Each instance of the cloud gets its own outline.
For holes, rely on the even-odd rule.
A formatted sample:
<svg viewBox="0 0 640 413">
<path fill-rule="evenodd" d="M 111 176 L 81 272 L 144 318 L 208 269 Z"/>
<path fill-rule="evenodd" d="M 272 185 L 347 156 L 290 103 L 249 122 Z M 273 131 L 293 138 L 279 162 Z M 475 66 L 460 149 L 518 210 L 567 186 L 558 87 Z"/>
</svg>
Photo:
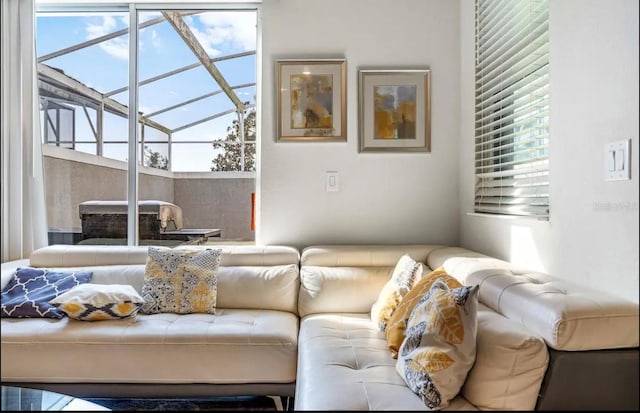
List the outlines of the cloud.
<svg viewBox="0 0 640 413">
<path fill-rule="evenodd" d="M 185 17 L 186 22 L 207 53 L 212 57 L 218 56 L 223 53 L 242 51 L 255 50 L 256 46 L 256 14 L 252 12 L 241 12 L 235 11 L 217 12 L 206 12 L 198 15 Z M 86 25 L 87 41 L 113 32 L 128 26 L 129 21 L 127 16 L 108 16 L 101 16 L 98 22 L 94 20 Z M 128 37 L 122 36 L 99 43 L 99 47 L 109 54 L 119 59 L 129 60 Z M 151 29 L 151 41 L 154 47 L 159 48 L 163 45 L 156 29 Z M 140 14 L 140 22 L 157 17 L 160 13 L 152 12 Z M 139 48 L 143 49 L 142 41 Z"/>
<path fill-rule="evenodd" d="M 162 42 L 156 30 L 152 28 L 151 33 L 151 39 L 152 45 L 156 48 L 160 49 L 162 46 Z"/>
<path fill-rule="evenodd" d="M 226 52 L 255 50 L 256 46 L 256 14 L 253 12 L 219 12 L 207 12 L 196 16 L 203 27 L 199 29 L 190 24 L 190 27 L 207 52 L 212 56 L 220 54 L 222 49 Z"/>
<path fill-rule="evenodd" d="M 116 19 L 112 16 L 101 16 L 101 23 L 96 24 L 91 22 L 86 24 L 87 40 L 95 39 L 118 30 Z M 122 36 L 102 42 L 97 45 L 107 53 L 119 59 L 128 60 L 129 56 L 129 49 L 127 37 Z"/>
<path fill-rule="evenodd" d="M 144 114 L 151 113 L 152 113 L 156 110 L 153 107 L 149 106 L 139 105 L 138 110 Z"/>
</svg>

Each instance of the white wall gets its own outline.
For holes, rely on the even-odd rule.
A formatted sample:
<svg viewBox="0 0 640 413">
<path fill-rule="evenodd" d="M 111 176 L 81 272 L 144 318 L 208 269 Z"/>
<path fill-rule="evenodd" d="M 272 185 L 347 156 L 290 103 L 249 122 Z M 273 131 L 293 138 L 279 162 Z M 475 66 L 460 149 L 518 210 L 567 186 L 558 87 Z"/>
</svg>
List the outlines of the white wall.
<svg viewBox="0 0 640 413">
<path fill-rule="evenodd" d="M 257 243 L 286 244 L 298 247 L 322 243 L 410 243 L 415 242 L 457 244 L 458 240 L 458 200 L 459 70 L 459 5 L 456 0 L 264 0 L 262 8 L 262 91 L 261 135 L 259 152 L 261 172 L 257 179 Z M 431 153 L 358 154 L 358 106 L 357 69 L 362 66 L 397 68 L 428 65 L 432 71 L 432 106 Z M 275 58 L 304 58 L 345 57 L 347 62 L 347 142 L 338 143 L 316 142 L 275 142 Z M 339 171 L 340 192 L 325 193 L 325 171 Z"/>
<path fill-rule="evenodd" d="M 583 284 L 610 291 L 638 302 L 639 252 L 638 233 L 638 161 L 639 109 L 638 0 L 550 0 L 550 221 L 545 222 L 505 219 L 467 215 L 473 206 L 473 0 L 461 0 L 460 12 L 461 40 L 461 124 L 460 159 L 461 241 L 463 246 L 544 270 L 552 274 Z M 632 140 L 632 180 L 605 183 L 603 169 L 605 143 L 628 138 Z"/>
</svg>

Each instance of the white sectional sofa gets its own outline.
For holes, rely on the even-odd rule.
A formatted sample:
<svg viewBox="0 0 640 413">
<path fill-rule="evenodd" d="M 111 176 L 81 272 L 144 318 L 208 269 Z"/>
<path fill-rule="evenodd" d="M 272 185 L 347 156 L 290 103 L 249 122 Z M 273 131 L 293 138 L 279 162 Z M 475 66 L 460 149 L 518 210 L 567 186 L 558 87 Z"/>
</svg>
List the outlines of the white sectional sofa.
<svg viewBox="0 0 640 413">
<path fill-rule="evenodd" d="M 464 284 L 480 284 L 476 360 L 460 393 L 446 409 L 451 410 L 639 409 L 638 304 L 562 282 L 548 275 L 521 270 L 508 263 L 464 249 L 434 245 L 327 245 L 306 247 L 302 252 L 287 246 L 224 246 L 219 270 L 217 314 L 139 314 L 135 320 L 87 322 L 65 319 L 1 319 L 1 382 L 55 390 L 79 396 L 106 397 L 184 397 L 230 395 L 263 395 L 287 397 L 287 407 L 303 410 L 426 410 L 424 403 L 405 384 L 388 349 L 385 337 L 370 319 L 369 310 L 402 254 L 408 254 L 431 269 L 442 267 Z M 129 284 L 141 291 L 148 248 L 120 246 L 49 246 L 34 252 L 30 259 L 2 264 L 2 288 L 18 266 L 93 270 L 92 283 Z"/>
</svg>

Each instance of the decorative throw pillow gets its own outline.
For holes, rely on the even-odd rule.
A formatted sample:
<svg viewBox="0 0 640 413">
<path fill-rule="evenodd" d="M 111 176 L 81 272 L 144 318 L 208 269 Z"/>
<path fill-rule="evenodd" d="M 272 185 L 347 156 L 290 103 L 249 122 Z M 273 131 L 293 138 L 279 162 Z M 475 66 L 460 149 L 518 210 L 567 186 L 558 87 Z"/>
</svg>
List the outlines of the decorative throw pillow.
<svg viewBox="0 0 640 413">
<path fill-rule="evenodd" d="M 109 284 L 97 284 L 86 283 L 77 286 L 60 295 L 49 302 L 65 313 L 68 317 L 83 321 L 92 321 L 120 319 L 135 316 L 139 309 L 144 304 L 144 300 L 131 285 Z"/>
<path fill-rule="evenodd" d="M 141 309 L 142 313 L 150 314 L 159 313 L 176 313 L 180 314 L 197 313 L 206 313 L 215 314 L 217 295 L 217 277 L 220 260 L 221 249 L 209 249 L 196 251 L 149 247 L 142 290 L 142 296 L 145 302 Z"/>
<path fill-rule="evenodd" d="M 437 280 L 429 291 L 418 303 L 412 312 L 407 325 L 406 335 L 399 352 L 396 368 L 410 389 L 418 394 L 429 409 L 441 409 L 447 407 L 450 401 L 458 394 L 464 383 L 467 375 L 475 362 L 476 348 L 478 286 L 465 286 L 451 290 L 443 280 Z"/>
<path fill-rule="evenodd" d="M 51 318 L 60 319 L 64 317 L 64 313 L 49 303 L 52 299 L 78 285 L 89 282 L 92 277 L 93 272 L 62 272 L 39 268 L 24 267 L 17 269 L 14 275 L 2 291 L 0 313 L 2 317 L 29 318 Z"/>
<path fill-rule="evenodd" d="M 377 299 L 373 304 L 371 308 L 371 318 L 377 325 L 381 331 L 385 331 L 389 319 L 401 300 L 414 286 L 421 278 L 423 270 L 422 264 L 413 260 L 410 256 L 405 254 L 399 260 L 395 267 L 391 277 L 383 287 Z"/>
<path fill-rule="evenodd" d="M 440 279 L 444 281 L 451 288 L 455 288 L 462 287 L 462 284 L 455 278 L 447 274 L 448 273 L 441 267 L 428 274 L 423 276 L 413 289 L 405 295 L 388 321 L 385 332 L 388 346 L 394 358 L 396 358 L 399 349 L 405 338 L 405 331 L 407 323 L 412 311 L 420 299 L 429 292 L 434 282 Z"/>
</svg>

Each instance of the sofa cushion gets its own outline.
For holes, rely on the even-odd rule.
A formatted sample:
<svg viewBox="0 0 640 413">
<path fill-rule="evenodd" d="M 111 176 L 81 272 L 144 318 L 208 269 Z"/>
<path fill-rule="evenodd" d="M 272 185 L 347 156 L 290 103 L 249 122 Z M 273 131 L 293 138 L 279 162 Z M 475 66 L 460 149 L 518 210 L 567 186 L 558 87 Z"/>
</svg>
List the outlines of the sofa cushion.
<svg viewBox="0 0 640 413">
<path fill-rule="evenodd" d="M 300 270 L 300 290 L 298 304 L 298 310 L 301 317 L 309 314 L 318 313 L 346 312 L 353 313 L 365 313 L 370 318 L 371 306 L 376 300 L 381 290 L 392 274 L 394 267 L 338 267 L 304 266 Z"/>
<path fill-rule="evenodd" d="M 300 286 L 298 264 L 288 264 L 284 265 L 262 266 L 219 266 L 217 281 L 217 308 L 258 309 L 285 311 L 296 313 L 299 287 Z M 128 284 L 134 287 L 141 294 L 144 278 L 145 264 L 138 265 L 115 265 L 84 267 L 57 268 L 59 270 L 70 271 L 89 269 L 93 272 L 92 283 L 99 284 Z"/>
<path fill-rule="evenodd" d="M 138 246 L 92 245 L 52 245 L 35 250 L 30 257 L 31 266 L 38 267 L 66 267 L 122 265 L 126 264 L 138 265 L 147 263 L 148 247 Z M 265 266 L 294 264 L 299 265 L 300 255 L 297 249 L 287 246 L 226 245 L 218 247 L 222 250 L 220 266 Z M 211 247 L 191 245 L 184 245 L 173 248 L 177 250 L 203 250 Z"/>
<path fill-rule="evenodd" d="M 80 284 L 89 282 L 93 274 L 86 271 L 53 271 L 49 269 L 28 268 L 18 268 L 18 269 L 2 291 L 1 298 L 0 313 L 2 317 L 11 317 L 24 318 L 39 317 L 59 319 L 64 317 L 64 313 L 48 302 L 59 295 Z"/>
<path fill-rule="evenodd" d="M 360 410 L 428 410 L 420 398 L 409 389 L 397 372 L 395 366 L 396 362 L 389 353 L 384 335 L 371 320 L 369 314 L 342 313 L 338 314 L 313 314 L 302 318 L 300 326 L 298 369 L 295 397 L 295 410 L 332 410 L 337 411 Z M 448 407 L 447 410 L 478 410 L 461 396 L 457 396 Z"/>
<path fill-rule="evenodd" d="M 141 311 L 146 314 L 163 313 L 177 313 L 181 314 L 198 313 L 206 313 L 215 314 L 217 295 L 217 276 L 220 259 L 221 249 L 209 249 L 196 251 L 190 250 L 175 250 L 168 248 L 149 247 L 142 293 L 145 302 Z"/>
<path fill-rule="evenodd" d="M 385 284 L 379 294 L 377 299 L 373 304 L 371 308 L 371 318 L 378 326 L 381 331 L 384 331 L 391 316 L 403 297 L 412 289 L 422 276 L 424 266 L 405 253 L 400 259 L 395 267 L 390 279 Z"/>
<path fill-rule="evenodd" d="M 400 258 L 406 254 L 410 256 L 417 261 L 424 263 L 429 255 L 435 250 L 443 247 L 438 245 L 418 244 L 406 244 L 402 245 L 320 245 L 307 247 L 302 252 L 300 259 L 300 267 L 307 266 L 338 267 L 394 267 Z"/>
<path fill-rule="evenodd" d="M 77 286 L 62 294 L 50 301 L 51 304 L 62 311 L 69 317 L 77 320 L 86 321 L 97 321 L 104 320 L 121 319 L 135 316 L 144 303 L 143 299 L 131 285 L 111 284 L 101 284 L 85 283 Z"/>
<path fill-rule="evenodd" d="M 477 299 L 478 286 L 467 286 L 450 289 L 443 280 L 437 280 L 429 291 L 417 304 L 407 322 L 406 337 L 400 348 L 396 368 L 409 387 L 419 396 L 430 409 L 443 409 L 458 394 L 475 360 L 476 353 Z"/>
<path fill-rule="evenodd" d="M 456 279 L 448 275 L 442 268 L 438 268 L 430 273 L 423 276 L 416 286 L 407 294 L 404 297 L 392 315 L 389 321 L 385 332 L 389 349 L 393 357 L 396 357 L 401 345 L 405 338 L 405 331 L 407 323 L 412 311 L 416 305 L 429 291 L 436 280 L 443 280 L 451 288 L 455 288 L 463 286 Z"/>
<path fill-rule="evenodd" d="M 291 383 L 295 381 L 297 352 L 298 320 L 296 315 L 288 312 L 264 310 L 238 310 L 218 309 L 216 315 L 204 313 L 183 315 L 169 313 L 148 315 L 140 314 L 134 319 L 112 320 L 90 323 L 64 318 L 60 320 L 32 319 L 2 319 L 2 352 L 1 377 L 3 381 L 25 382 L 76 383 L 223 383 L 227 384 L 254 383 Z"/>
<path fill-rule="evenodd" d="M 547 347 L 543 339 L 537 336 L 517 321 L 509 319 L 479 303 L 477 313 L 477 343 L 475 363 L 469 372 L 461 392 L 463 396 L 481 410 L 512 410 L 529 411 L 534 409 L 538 400 L 541 384 L 548 365 L 549 357 Z"/>
</svg>

